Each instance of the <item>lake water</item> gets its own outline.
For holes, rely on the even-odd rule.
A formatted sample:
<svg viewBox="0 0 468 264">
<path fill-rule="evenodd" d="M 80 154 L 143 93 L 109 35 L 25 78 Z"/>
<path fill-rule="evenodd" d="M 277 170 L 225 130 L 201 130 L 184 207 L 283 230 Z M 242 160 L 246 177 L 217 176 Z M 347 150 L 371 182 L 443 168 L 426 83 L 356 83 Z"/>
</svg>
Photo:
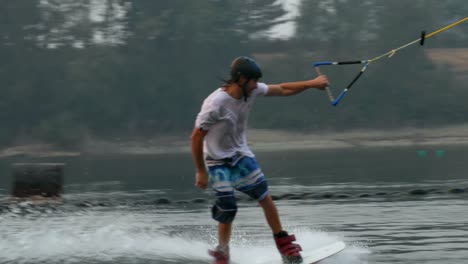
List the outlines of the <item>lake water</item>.
<svg viewBox="0 0 468 264">
<path fill-rule="evenodd" d="M 216 225 L 209 215 L 212 199 L 209 191 L 200 191 L 194 187 L 194 172 L 189 153 L 182 154 L 115 156 L 89 156 L 47 159 L 15 158 L 0 160 L 0 263 L 149 263 L 210 263 L 206 251 L 216 244 Z M 468 202 L 467 147 L 438 146 L 434 147 L 363 148 L 277 152 L 257 152 L 257 158 L 268 179 L 271 193 L 275 197 L 284 227 L 295 235 L 306 251 L 340 240 L 347 244 L 347 249 L 322 263 L 356 264 L 361 263 L 413 263 L 436 264 L 465 263 L 468 258 L 468 233 L 467 210 Z M 60 205 L 34 205 L 28 202 L 12 205 L 7 199 L 11 182 L 10 164 L 16 162 L 43 162 L 66 162 L 64 203 Z M 255 203 L 239 195 L 240 208 L 235 223 L 232 244 L 232 259 L 237 264 L 272 263 L 279 258 L 261 210 Z"/>
</svg>

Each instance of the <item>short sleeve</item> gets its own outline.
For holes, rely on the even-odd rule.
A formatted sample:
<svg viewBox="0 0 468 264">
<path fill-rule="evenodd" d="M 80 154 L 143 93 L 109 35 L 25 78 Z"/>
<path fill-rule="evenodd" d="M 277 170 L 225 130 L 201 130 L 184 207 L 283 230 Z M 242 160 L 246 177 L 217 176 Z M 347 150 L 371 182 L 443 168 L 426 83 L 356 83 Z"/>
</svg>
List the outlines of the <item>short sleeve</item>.
<svg viewBox="0 0 468 264">
<path fill-rule="evenodd" d="M 258 96 L 264 96 L 266 95 L 268 91 L 268 88 L 267 84 L 263 83 L 259 83 L 261 82 L 257 83 L 257 89 L 254 90 Z"/>
<path fill-rule="evenodd" d="M 203 130 L 207 131 L 215 124 L 220 120 L 221 120 L 221 115 L 222 109 L 220 105 L 206 104 L 204 104 L 201 110 L 198 114 L 195 123 L 195 127 L 199 128 Z"/>
</svg>

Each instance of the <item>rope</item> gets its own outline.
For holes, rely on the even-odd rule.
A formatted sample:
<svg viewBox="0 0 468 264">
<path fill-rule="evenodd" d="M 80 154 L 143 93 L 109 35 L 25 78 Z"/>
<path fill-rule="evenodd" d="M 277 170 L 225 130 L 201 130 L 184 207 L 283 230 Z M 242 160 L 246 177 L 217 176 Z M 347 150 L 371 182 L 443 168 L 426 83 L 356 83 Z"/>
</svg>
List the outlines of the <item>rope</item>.
<svg viewBox="0 0 468 264">
<path fill-rule="evenodd" d="M 398 51 L 414 44 L 420 42 L 421 38 L 419 38 L 406 44 L 400 47 L 378 56 L 367 61 L 370 63 L 385 57 L 391 58 Z M 444 27 L 424 36 L 425 39 L 433 36 L 453 27 L 464 22 L 468 20 L 468 17 L 464 18 L 445 27 Z"/>
</svg>

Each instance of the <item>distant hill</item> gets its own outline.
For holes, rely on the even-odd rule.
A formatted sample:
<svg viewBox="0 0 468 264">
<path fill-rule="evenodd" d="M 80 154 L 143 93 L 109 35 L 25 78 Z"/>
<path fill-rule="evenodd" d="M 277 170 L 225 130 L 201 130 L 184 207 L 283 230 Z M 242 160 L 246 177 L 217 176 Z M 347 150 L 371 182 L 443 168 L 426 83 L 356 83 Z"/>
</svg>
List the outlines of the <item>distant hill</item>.
<svg viewBox="0 0 468 264">
<path fill-rule="evenodd" d="M 427 56 L 433 63 L 442 67 L 448 67 L 448 69 L 455 73 L 455 79 L 463 81 L 468 81 L 468 48 L 432 48 L 425 51 Z"/>
</svg>

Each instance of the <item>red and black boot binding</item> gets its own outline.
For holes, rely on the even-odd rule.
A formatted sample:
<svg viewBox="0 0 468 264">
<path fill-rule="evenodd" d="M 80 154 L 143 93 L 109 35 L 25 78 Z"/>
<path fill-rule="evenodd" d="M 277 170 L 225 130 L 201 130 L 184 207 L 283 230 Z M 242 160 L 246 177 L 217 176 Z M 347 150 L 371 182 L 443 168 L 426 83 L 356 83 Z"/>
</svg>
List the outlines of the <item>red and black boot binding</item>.
<svg viewBox="0 0 468 264">
<path fill-rule="evenodd" d="M 294 235 L 288 235 L 288 233 L 284 231 L 282 231 L 279 233 L 274 235 L 275 242 L 278 249 L 281 255 L 284 264 L 299 264 L 303 262 L 302 256 L 301 256 L 299 252 L 303 250 L 302 249 L 298 244 L 293 243 L 296 239 Z"/>
<path fill-rule="evenodd" d="M 209 255 L 213 257 L 214 259 L 213 264 L 229 264 L 230 255 L 229 254 L 229 248 L 228 246 L 222 247 L 224 246 L 217 246 L 214 250 L 210 250 L 208 251 Z"/>
</svg>

